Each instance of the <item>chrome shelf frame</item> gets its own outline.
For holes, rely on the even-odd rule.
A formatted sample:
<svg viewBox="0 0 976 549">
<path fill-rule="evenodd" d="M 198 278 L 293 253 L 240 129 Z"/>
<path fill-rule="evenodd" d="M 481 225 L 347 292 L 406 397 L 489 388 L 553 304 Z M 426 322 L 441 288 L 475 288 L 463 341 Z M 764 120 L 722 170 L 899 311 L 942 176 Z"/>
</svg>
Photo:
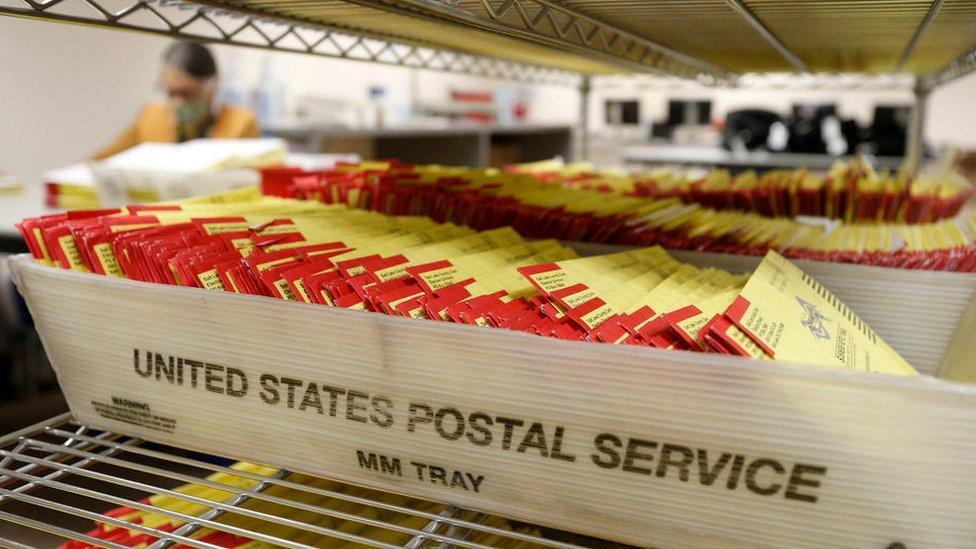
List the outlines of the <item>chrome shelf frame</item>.
<svg viewBox="0 0 976 549">
<path fill-rule="evenodd" d="M 367 489 L 343 490 L 352 485 L 336 482 L 329 488 L 291 480 L 289 471 L 278 469 L 274 474 L 264 475 L 219 465 L 216 460 L 108 431 L 100 431 L 77 422 L 67 413 L 0 438 L 0 522 L 40 532 L 54 541 L 74 540 L 101 547 L 120 548 L 125 546 L 90 534 L 97 522 L 151 536 L 149 549 L 165 549 L 177 544 L 203 549 L 218 547 L 195 535 L 203 528 L 284 547 L 310 549 L 312 545 L 220 521 L 232 514 L 311 535 L 387 549 L 441 547 L 485 549 L 491 546 L 471 540 L 480 533 L 508 543 L 518 542 L 558 549 L 574 549 L 601 542 L 543 529 L 525 531 L 491 524 L 518 524 L 495 520 L 488 524 L 489 515 L 434 501 L 435 512 L 383 500 L 383 492 Z M 175 528 L 161 528 L 102 514 L 106 509 L 122 506 L 153 513 L 183 524 Z M 207 507 L 199 516 L 152 506 L 145 498 L 156 494 Z M 172 490 L 180 484 L 195 484 L 229 493 L 228 499 L 217 501 Z M 303 513 L 295 516 L 244 506 L 254 500 Z M 0 547 L 30 547 L 30 543 L 11 535 L 0 527 Z M 253 483 L 247 488 L 206 478 L 215 473 L 225 473 Z M 329 526 L 332 518 L 374 530 L 340 530 Z M 390 516 L 424 520 L 427 526 L 420 528 L 389 520 Z M 313 495 L 320 504 L 304 502 L 299 495 Z M 268 491 L 271 487 L 289 489 L 276 495 Z M 390 542 L 391 533 L 399 537 L 403 543 Z M 77 522 L 88 525 L 88 531 L 77 529 Z"/>
<path fill-rule="evenodd" d="M 12 0 L 0 4 L 0 15 L 4 15 L 160 35 L 176 39 L 183 39 L 391 65 L 535 83 L 577 86 L 580 81 L 579 75 L 566 71 L 439 47 L 430 43 L 409 43 L 383 35 L 250 11 L 215 2 L 192 2 L 177 0 Z"/>
</svg>

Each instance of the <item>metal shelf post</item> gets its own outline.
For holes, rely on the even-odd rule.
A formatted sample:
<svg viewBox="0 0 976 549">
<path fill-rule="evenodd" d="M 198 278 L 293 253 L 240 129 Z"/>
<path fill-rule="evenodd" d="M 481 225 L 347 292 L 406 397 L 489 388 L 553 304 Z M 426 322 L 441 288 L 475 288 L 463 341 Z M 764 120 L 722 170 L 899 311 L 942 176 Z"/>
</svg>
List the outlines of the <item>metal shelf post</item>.
<svg viewBox="0 0 976 549">
<path fill-rule="evenodd" d="M 581 80 L 580 89 L 579 87 L 580 95 L 578 140 L 579 146 L 578 158 L 581 162 L 589 160 L 590 156 L 590 101 L 592 89 L 592 78 L 588 75 L 584 75 Z"/>
<path fill-rule="evenodd" d="M 910 171 L 914 171 L 920 166 L 924 156 L 924 138 L 925 126 L 928 113 L 928 103 L 931 90 L 920 81 L 913 89 L 915 102 L 908 128 L 905 159 L 904 167 Z"/>
</svg>

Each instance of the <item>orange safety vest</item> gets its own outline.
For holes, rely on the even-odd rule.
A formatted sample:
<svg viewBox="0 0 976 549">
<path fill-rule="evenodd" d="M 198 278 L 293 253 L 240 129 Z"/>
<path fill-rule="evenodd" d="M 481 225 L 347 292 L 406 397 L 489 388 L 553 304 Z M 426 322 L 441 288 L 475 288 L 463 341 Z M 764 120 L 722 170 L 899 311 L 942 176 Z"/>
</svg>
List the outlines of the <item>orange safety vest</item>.
<svg viewBox="0 0 976 549">
<path fill-rule="evenodd" d="M 108 146 L 93 155 L 93 159 L 100 160 L 142 143 L 147 142 L 173 143 L 177 141 L 177 127 L 175 114 L 169 106 L 156 103 L 151 103 L 144 106 L 135 122 Z M 260 136 L 260 131 L 254 116 L 248 109 L 225 106 L 220 108 L 206 137 L 227 139 L 238 138 L 255 138 Z"/>
</svg>

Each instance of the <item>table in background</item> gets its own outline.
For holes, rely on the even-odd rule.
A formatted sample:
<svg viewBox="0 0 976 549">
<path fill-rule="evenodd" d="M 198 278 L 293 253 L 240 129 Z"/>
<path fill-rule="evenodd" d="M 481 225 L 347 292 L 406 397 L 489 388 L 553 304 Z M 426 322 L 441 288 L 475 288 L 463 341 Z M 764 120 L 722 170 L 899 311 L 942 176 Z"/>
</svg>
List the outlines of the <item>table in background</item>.
<svg viewBox="0 0 976 549">
<path fill-rule="evenodd" d="M 627 148 L 624 153 L 624 160 L 629 164 L 700 166 L 726 168 L 736 173 L 747 170 L 794 169 L 803 168 L 820 171 L 828 170 L 837 160 L 847 160 L 852 157 L 836 157 L 820 154 L 778 153 L 759 151 L 734 153 L 721 147 L 662 143 L 660 144 L 645 144 Z M 871 161 L 876 169 L 898 170 L 903 162 L 903 157 L 872 157 Z"/>
<path fill-rule="evenodd" d="M 559 156 L 568 159 L 573 159 L 573 130 L 570 126 L 525 124 L 515 125 L 491 125 L 457 124 L 429 127 L 394 127 L 371 129 L 353 129 L 309 123 L 296 123 L 267 128 L 268 134 L 288 140 L 292 147 L 312 152 L 333 152 L 356 153 L 365 159 L 380 159 L 393 158 L 412 163 L 485 167 L 541 160 Z"/>
</svg>

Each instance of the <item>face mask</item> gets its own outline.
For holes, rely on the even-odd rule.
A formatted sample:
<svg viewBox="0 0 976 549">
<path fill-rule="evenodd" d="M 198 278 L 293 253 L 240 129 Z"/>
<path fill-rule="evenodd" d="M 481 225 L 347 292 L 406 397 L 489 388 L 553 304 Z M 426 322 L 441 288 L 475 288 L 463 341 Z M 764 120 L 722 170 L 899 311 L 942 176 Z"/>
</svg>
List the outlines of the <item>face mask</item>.
<svg viewBox="0 0 976 549">
<path fill-rule="evenodd" d="M 205 100 L 201 99 L 194 99 L 196 100 L 184 101 L 177 107 L 176 112 L 179 134 L 185 138 L 198 137 L 197 134 L 209 114 L 209 105 Z"/>
</svg>

